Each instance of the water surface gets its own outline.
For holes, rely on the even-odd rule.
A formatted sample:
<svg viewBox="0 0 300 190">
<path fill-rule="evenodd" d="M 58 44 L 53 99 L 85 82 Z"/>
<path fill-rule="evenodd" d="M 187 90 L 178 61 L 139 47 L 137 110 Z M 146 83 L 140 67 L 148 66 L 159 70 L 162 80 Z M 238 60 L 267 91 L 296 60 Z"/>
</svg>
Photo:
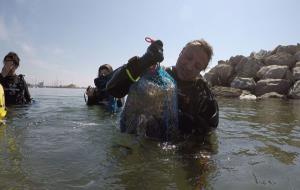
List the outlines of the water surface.
<svg viewBox="0 0 300 190">
<path fill-rule="evenodd" d="M 53 190 L 68 189 L 231 189 L 300 189 L 300 161 L 299 157 L 300 149 L 300 101 L 288 100 L 241 101 L 236 99 L 220 99 L 220 124 L 217 130 L 211 135 L 204 138 L 200 138 L 191 143 L 183 143 L 178 145 L 164 144 L 145 139 L 141 139 L 134 136 L 120 133 L 118 127 L 119 114 L 113 115 L 97 106 L 86 107 L 83 96 L 84 89 L 29 89 L 36 102 L 30 106 L 20 107 L 10 107 L 5 123 L 0 126 L 0 189 L 49 189 Z"/>
</svg>

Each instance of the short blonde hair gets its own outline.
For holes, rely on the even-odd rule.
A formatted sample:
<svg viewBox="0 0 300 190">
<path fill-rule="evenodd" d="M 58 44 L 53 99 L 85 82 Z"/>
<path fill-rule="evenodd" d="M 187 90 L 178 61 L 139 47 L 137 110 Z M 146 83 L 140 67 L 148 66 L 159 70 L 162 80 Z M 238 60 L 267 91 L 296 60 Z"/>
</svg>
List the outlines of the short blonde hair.
<svg viewBox="0 0 300 190">
<path fill-rule="evenodd" d="M 189 47 L 198 47 L 203 49 L 207 55 L 208 57 L 209 63 L 213 55 L 213 49 L 211 45 L 206 41 L 203 39 L 199 39 L 201 40 L 194 40 L 187 43 L 184 48 Z"/>
</svg>

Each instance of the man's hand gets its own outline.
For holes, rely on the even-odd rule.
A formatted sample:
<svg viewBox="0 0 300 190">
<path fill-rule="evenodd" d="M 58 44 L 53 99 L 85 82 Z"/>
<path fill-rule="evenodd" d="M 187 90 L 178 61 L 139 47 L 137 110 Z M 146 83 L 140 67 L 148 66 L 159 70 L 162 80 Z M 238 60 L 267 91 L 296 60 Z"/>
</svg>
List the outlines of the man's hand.
<svg viewBox="0 0 300 190">
<path fill-rule="evenodd" d="M 14 63 L 11 61 L 9 61 L 5 63 L 2 69 L 1 74 L 4 78 L 5 77 L 10 73 L 10 71 L 14 69 L 15 67 Z"/>
<path fill-rule="evenodd" d="M 94 96 L 96 88 L 94 88 L 90 86 L 88 86 L 88 88 L 86 90 L 86 95 L 89 97 Z"/>
<path fill-rule="evenodd" d="M 147 49 L 146 53 L 141 57 L 141 61 L 144 66 L 149 67 L 158 63 L 158 62 L 162 62 L 164 60 L 163 49 L 163 44 L 161 40 L 157 40 L 153 42 L 152 42 L 150 46 Z"/>
</svg>

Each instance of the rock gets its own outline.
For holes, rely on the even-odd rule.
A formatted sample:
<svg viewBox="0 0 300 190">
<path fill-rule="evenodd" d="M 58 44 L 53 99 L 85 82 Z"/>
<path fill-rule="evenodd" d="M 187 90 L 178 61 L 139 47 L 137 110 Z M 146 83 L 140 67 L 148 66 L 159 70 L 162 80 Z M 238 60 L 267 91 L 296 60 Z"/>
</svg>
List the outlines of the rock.
<svg viewBox="0 0 300 190">
<path fill-rule="evenodd" d="M 258 97 L 258 99 L 275 98 L 284 99 L 286 99 L 286 95 L 279 94 L 275 92 L 268 92 L 270 93 L 266 93 L 261 96 Z"/>
<path fill-rule="evenodd" d="M 293 86 L 290 90 L 288 96 L 291 98 L 296 99 L 300 99 L 300 80 L 298 80 Z"/>
<path fill-rule="evenodd" d="M 300 51 L 296 52 L 296 54 L 294 56 L 294 57 L 296 61 L 300 61 Z"/>
<path fill-rule="evenodd" d="M 234 68 L 237 67 L 235 66 L 241 62 L 247 62 L 247 58 L 245 56 L 241 55 L 236 55 L 238 56 L 234 56 L 230 57 L 229 61 L 228 61 L 230 65 Z"/>
<path fill-rule="evenodd" d="M 293 55 L 289 54 L 290 53 L 281 52 L 279 53 L 277 53 L 273 55 L 269 55 L 271 56 L 266 57 L 264 61 L 265 65 L 280 65 L 289 66 L 287 67 L 292 68 L 296 62 L 296 61 Z"/>
<path fill-rule="evenodd" d="M 252 52 L 250 55 L 250 57 L 260 60 L 262 60 L 268 56 L 271 55 L 271 51 L 261 50 L 258 52 Z"/>
<path fill-rule="evenodd" d="M 225 64 L 218 64 L 218 65 L 211 69 L 208 73 L 204 75 L 204 77 L 212 86 L 219 85 L 225 86 L 229 86 L 230 83 L 232 79 L 231 79 L 234 73 L 234 70 L 231 65 Z"/>
<path fill-rule="evenodd" d="M 207 73 L 205 73 L 204 77 L 207 82 L 212 86 L 214 86 L 220 84 L 218 76 L 216 72 L 214 72 L 214 68 L 213 68 Z"/>
<path fill-rule="evenodd" d="M 299 44 L 297 45 L 291 45 L 283 46 L 281 45 L 277 47 L 277 49 L 276 53 L 282 53 L 280 52 L 288 53 L 293 55 L 298 51 L 300 50 L 300 46 Z"/>
<path fill-rule="evenodd" d="M 239 98 L 239 99 L 244 100 L 255 100 L 258 98 L 256 96 L 252 94 L 242 93 Z"/>
<path fill-rule="evenodd" d="M 218 63 L 219 64 L 227 64 L 227 62 L 223 60 L 219 60 Z"/>
<path fill-rule="evenodd" d="M 286 79 L 290 81 L 293 81 L 293 77 L 291 72 L 288 67 L 288 66 L 270 65 L 269 66 L 265 66 L 260 69 L 257 73 L 257 78 L 262 79 Z"/>
<path fill-rule="evenodd" d="M 297 80 L 295 81 L 300 80 L 300 67 L 294 67 L 293 70 L 293 76 L 294 80 Z"/>
<path fill-rule="evenodd" d="M 272 92 L 276 92 L 280 94 L 287 94 L 290 87 L 290 83 L 288 80 L 282 79 L 264 79 L 259 81 L 258 81 L 255 88 L 255 94 L 256 96 L 260 96 L 266 93 Z"/>
<path fill-rule="evenodd" d="M 263 66 L 263 63 L 260 61 L 256 59 L 252 58 L 248 58 L 246 63 L 242 62 L 241 62 L 236 65 L 235 70 L 237 74 L 238 77 L 249 78 L 256 78 L 256 74 L 259 69 Z"/>
<path fill-rule="evenodd" d="M 235 79 L 231 82 L 230 86 L 233 88 L 237 88 L 239 89 L 253 91 L 255 88 L 256 84 L 253 78 L 249 78 L 235 77 Z"/>
<path fill-rule="evenodd" d="M 300 80 L 300 43 L 296 45 L 285 45 L 287 46 L 279 45 L 273 51 L 261 50 L 258 52 L 252 52 L 248 58 L 242 55 L 231 56 L 229 60 L 222 60 L 218 61 L 218 65 L 211 69 L 204 77 L 212 86 L 217 86 L 215 90 L 217 95 L 227 97 L 238 97 L 242 94 L 240 90 L 247 90 L 256 95 L 257 97 L 265 94 L 262 98 L 267 97 L 275 97 L 282 98 L 282 95 L 288 95 L 291 85 Z M 244 94 L 239 98 L 244 99 L 254 99 L 254 96 Z M 220 86 L 224 86 L 232 88 L 221 88 Z"/>
<path fill-rule="evenodd" d="M 213 88 L 212 86 L 212 92 L 213 92 L 215 96 L 219 97 L 223 97 L 238 98 L 243 92 L 243 90 L 238 89 L 234 88 L 218 86 L 214 86 Z"/>
<path fill-rule="evenodd" d="M 279 44 L 275 49 L 271 51 L 271 55 L 277 54 L 276 53 L 277 51 L 280 46 Z"/>
</svg>

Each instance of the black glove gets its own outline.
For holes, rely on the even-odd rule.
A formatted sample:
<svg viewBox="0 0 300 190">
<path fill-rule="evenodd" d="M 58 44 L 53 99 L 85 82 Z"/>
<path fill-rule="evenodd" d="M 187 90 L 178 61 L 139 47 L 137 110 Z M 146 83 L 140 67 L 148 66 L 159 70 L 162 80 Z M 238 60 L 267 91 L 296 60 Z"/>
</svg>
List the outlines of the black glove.
<svg viewBox="0 0 300 190">
<path fill-rule="evenodd" d="M 130 72 L 132 76 L 132 77 L 136 78 L 138 77 L 150 67 L 153 65 L 158 64 L 156 63 L 161 62 L 164 60 L 163 51 L 163 44 L 161 40 L 159 40 L 152 42 L 152 43 L 147 49 L 146 53 L 141 57 L 140 58 L 136 56 L 136 57 L 131 58 L 128 62 L 126 67 Z"/>
<path fill-rule="evenodd" d="M 146 53 L 140 58 L 141 64 L 143 68 L 148 68 L 153 65 L 157 64 L 158 62 L 162 62 L 164 60 L 163 51 L 163 44 L 161 40 L 157 40 L 152 43 L 151 44 L 147 49 Z"/>
</svg>

